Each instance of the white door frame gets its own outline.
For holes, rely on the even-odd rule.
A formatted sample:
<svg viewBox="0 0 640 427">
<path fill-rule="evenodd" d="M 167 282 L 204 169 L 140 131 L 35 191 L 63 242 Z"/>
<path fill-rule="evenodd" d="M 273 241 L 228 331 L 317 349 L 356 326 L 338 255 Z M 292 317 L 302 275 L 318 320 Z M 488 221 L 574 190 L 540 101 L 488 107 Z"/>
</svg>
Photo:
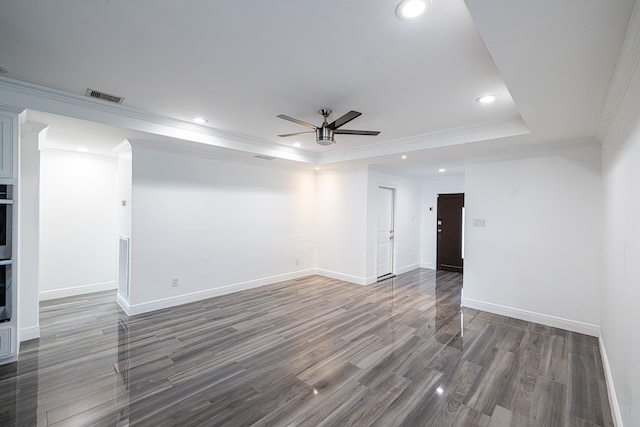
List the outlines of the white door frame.
<svg viewBox="0 0 640 427">
<path fill-rule="evenodd" d="M 391 268 L 389 273 L 380 274 L 378 261 L 379 259 L 379 225 L 377 225 L 376 232 L 376 260 L 375 264 L 376 270 L 376 279 L 384 276 L 395 275 L 396 271 L 396 238 L 395 234 L 396 226 L 396 208 L 397 188 L 394 186 L 380 184 L 382 185 L 378 185 L 377 214 L 377 224 L 379 224 L 380 216 L 380 190 L 391 190 L 391 219 L 393 234 L 393 238 L 391 241 L 391 251 L 390 258 Z"/>
</svg>

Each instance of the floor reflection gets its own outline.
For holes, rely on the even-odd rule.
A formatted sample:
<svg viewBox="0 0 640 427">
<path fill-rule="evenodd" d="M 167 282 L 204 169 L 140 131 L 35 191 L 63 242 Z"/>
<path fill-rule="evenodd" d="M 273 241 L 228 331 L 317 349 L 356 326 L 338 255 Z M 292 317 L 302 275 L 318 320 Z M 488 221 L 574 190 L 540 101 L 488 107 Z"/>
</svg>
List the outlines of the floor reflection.
<svg viewBox="0 0 640 427">
<path fill-rule="evenodd" d="M 129 367 L 130 353 L 129 328 L 127 322 L 122 319 L 118 319 L 118 351 L 117 362 L 115 365 L 115 369 L 118 375 L 116 379 L 116 396 L 115 401 L 118 411 L 117 415 L 116 426 L 126 426 L 130 424 L 129 415 L 129 405 L 130 401 L 129 397 L 130 389 L 130 371 Z"/>
<path fill-rule="evenodd" d="M 38 384 L 39 348 L 37 340 L 22 344 L 20 361 L 0 366 L 0 426 L 7 426 L 18 425 L 23 426 L 33 426 L 38 425 L 38 401 Z"/>
<path fill-rule="evenodd" d="M 415 377 L 434 385 L 429 394 L 447 396 L 446 384 L 437 384 L 438 369 L 446 370 L 449 352 L 462 350 L 460 299 L 461 275 L 425 270 L 417 270 L 368 287 L 362 287 L 319 277 L 289 282 L 270 291 L 254 290 L 241 298 L 231 296 L 129 318 L 115 305 L 113 293 L 105 293 L 42 303 L 41 314 L 42 339 L 23 344 L 19 362 L 0 367 L 0 425 L 130 425 L 217 424 L 249 425 L 263 418 L 265 424 L 280 425 L 281 417 L 304 416 L 286 403 L 291 401 L 303 406 L 310 398 L 329 411 L 340 392 L 365 399 L 367 390 L 379 387 L 402 388 L 406 386 L 404 377 L 384 374 L 396 370 L 409 378 Z M 429 369 L 420 352 L 433 358 Z"/>
<path fill-rule="evenodd" d="M 463 331 L 461 319 L 461 296 L 460 275 L 456 273 L 439 272 L 436 276 L 435 290 L 436 322 L 436 339 L 441 343 L 460 350 L 464 349 L 463 340 Z"/>
<path fill-rule="evenodd" d="M 406 301 L 423 299 L 426 295 L 435 295 L 431 302 L 422 307 L 420 314 L 416 316 L 421 324 L 415 326 L 426 326 L 431 330 L 421 334 L 422 337 L 426 338 L 433 334 L 438 342 L 460 350 L 464 349 L 464 327 L 463 314 L 461 308 L 461 274 L 451 272 L 426 270 L 434 276 L 428 287 L 418 286 L 412 289 L 414 293 L 412 298 L 404 297 Z M 388 323 L 393 341 L 396 339 L 396 319 L 404 320 L 394 309 L 397 285 L 401 287 L 400 294 L 402 299 L 407 292 L 407 286 L 404 280 L 395 276 L 380 282 L 377 286 L 376 292 L 382 291 L 388 301 Z"/>
<path fill-rule="evenodd" d="M 517 425 L 560 425 L 553 410 L 529 412 L 529 408 L 551 408 L 559 402 L 570 403 L 558 413 L 572 414 L 589 407 L 588 421 L 594 425 L 610 425 L 606 393 L 600 393 L 597 380 L 602 368 L 595 338 L 469 309 L 460 310 L 461 274 L 419 269 L 370 286 L 360 286 L 316 275 L 129 318 L 120 311 L 111 292 L 44 302 L 41 306 L 41 339 L 23 344 L 18 362 L 0 367 L 0 426 L 96 426 L 215 425 L 243 426 L 260 425 L 404 425 L 409 426 L 490 425 L 495 410 L 499 420 L 511 419 Z M 550 374 L 558 384 L 553 393 L 543 392 L 550 387 Z M 596 386 L 583 393 L 585 381 Z"/>
</svg>

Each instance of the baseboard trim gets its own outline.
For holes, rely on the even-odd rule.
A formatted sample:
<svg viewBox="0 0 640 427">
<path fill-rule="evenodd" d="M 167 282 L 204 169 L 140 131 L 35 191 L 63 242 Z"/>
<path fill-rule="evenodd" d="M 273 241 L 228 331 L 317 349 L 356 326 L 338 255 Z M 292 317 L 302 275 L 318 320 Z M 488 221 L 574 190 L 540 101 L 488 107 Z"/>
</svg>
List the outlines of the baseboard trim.
<svg viewBox="0 0 640 427">
<path fill-rule="evenodd" d="M 377 283 L 378 280 L 376 276 L 370 276 L 365 279 L 365 285 L 370 285 L 376 283 Z"/>
<path fill-rule="evenodd" d="M 53 290 L 45 291 L 40 291 L 39 298 L 41 301 L 67 297 L 81 295 L 85 294 L 117 289 L 117 281 L 112 281 L 110 282 L 105 282 L 72 287 Z"/>
<path fill-rule="evenodd" d="M 241 291 L 263 286 L 279 282 L 303 277 L 316 274 L 315 269 L 308 269 L 294 272 L 238 283 L 176 296 L 156 300 L 137 304 L 130 304 L 123 298 L 118 295 L 117 302 L 129 317 L 145 313 L 202 300 Z"/>
<path fill-rule="evenodd" d="M 20 329 L 19 334 L 19 338 L 20 342 L 22 342 L 40 338 L 40 327 L 38 326 L 33 326 L 35 327 L 31 327 Z"/>
<path fill-rule="evenodd" d="M 311 275 L 318 275 L 351 283 L 361 285 L 367 285 L 378 282 L 376 277 L 360 277 L 318 268 L 313 268 L 274 276 L 223 286 L 216 288 L 155 300 L 137 304 L 132 304 L 119 294 L 116 299 L 119 306 L 128 316 L 133 316 L 171 307 L 198 301 L 267 285 L 283 281 L 300 278 Z M 419 268 L 420 264 L 417 263 L 410 266 L 404 267 L 399 274 Z"/>
<path fill-rule="evenodd" d="M 410 265 L 398 268 L 397 269 L 396 274 L 402 274 L 416 269 L 421 268 L 422 263 L 415 263 Z"/>
<path fill-rule="evenodd" d="M 15 362 L 18 360 L 18 356 L 16 355 L 12 355 L 5 358 L 0 358 L 0 365 L 3 365 Z"/>
<path fill-rule="evenodd" d="M 623 422 L 615 388 L 611 370 L 607 354 L 603 337 L 600 330 L 599 339 L 599 346 L 605 375 L 605 379 L 609 401 L 615 427 L 623 427 Z"/>
<path fill-rule="evenodd" d="M 477 300 L 468 298 L 462 297 L 462 306 L 489 312 L 549 326 L 563 329 L 596 337 L 600 335 L 600 329 L 598 325 L 563 318 L 559 317 L 525 310 L 501 305 Z"/>
<path fill-rule="evenodd" d="M 423 262 L 421 263 L 420 264 L 420 268 L 422 268 L 434 270 L 436 269 L 435 266 L 435 264 Z"/>
<path fill-rule="evenodd" d="M 116 297 L 116 299 L 117 303 L 127 316 L 131 316 L 130 310 L 129 303 L 119 292 Z"/>
<path fill-rule="evenodd" d="M 361 285 L 365 285 L 376 282 L 370 282 L 371 278 L 360 277 L 342 273 L 340 273 L 328 270 L 320 269 L 314 269 L 314 274 L 322 275 L 323 276 L 344 281 Z"/>
</svg>

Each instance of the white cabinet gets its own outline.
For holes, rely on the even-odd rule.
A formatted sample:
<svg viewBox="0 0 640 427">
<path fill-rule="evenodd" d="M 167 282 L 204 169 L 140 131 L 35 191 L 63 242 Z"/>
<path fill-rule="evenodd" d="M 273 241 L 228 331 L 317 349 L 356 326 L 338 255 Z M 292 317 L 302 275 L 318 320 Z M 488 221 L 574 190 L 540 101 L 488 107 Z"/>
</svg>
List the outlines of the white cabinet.
<svg viewBox="0 0 640 427">
<path fill-rule="evenodd" d="M 0 111 L 0 178 L 11 178 L 13 175 L 13 157 L 14 141 L 17 137 L 16 133 L 17 129 L 17 119 L 16 115 Z"/>
<path fill-rule="evenodd" d="M 5 329 L 0 329 L 0 359 L 11 355 L 11 351 L 12 347 L 11 342 L 11 328 Z"/>
<path fill-rule="evenodd" d="M 10 191 L 7 187 L 15 202 L 18 192 L 18 149 L 20 113 L 22 109 L 0 104 L 0 185 L 12 186 Z M 6 312 L 11 317 L 4 316 L 0 325 L 0 365 L 16 361 L 19 352 L 17 310 L 17 299 L 18 279 L 17 271 L 13 270 L 9 273 L 5 269 L 0 269 L 5 274 L 2 288 L 4 295 L 2 302 Z M 11 236 L 11 240 L 6 242 L 11 251 L 0 253 L 0 264 L 9 265 L 16 265 L 17 231 L 18 220 L 17 203 L 9 206 L 11 214 L 4 218 L 11 218 L 11 222 L 6 224 L 8 228 L 3 228 L 13 232 L 9 234 L 7 230 L 7 236 Z M 9 204 L 9 199 L 4 199 L 2 204 Z"/>
</svg>

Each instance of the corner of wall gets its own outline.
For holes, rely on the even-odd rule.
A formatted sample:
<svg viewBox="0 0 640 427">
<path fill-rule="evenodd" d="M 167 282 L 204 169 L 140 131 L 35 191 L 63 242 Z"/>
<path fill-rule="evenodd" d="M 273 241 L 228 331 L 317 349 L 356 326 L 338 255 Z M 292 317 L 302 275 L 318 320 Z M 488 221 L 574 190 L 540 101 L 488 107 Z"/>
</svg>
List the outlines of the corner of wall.
<svg viewBox="0 0 640 427">
<path fill-rule="evenodd" d="M 339 280 L 355 284 L 362 285 L 367 285 L 373 283 L 375 283 L 376 279 L 375 277 L 363 277 L 351 275 L 333 271 L 322 269 L 314 269 L 315 274 L 316 274 L 330 278 Z"/>
<path fill-rule="evenodd" d="M 119 306 L 125 313 L 128 316 L 132 315 L 130 309 L 129 303 L 122 295 L 118 293 L 116 299 L 117 303 Z"/>
<path fill-rule="evenodd" d="M 39 326 L 35 326 L 33 327 L 21 328 L 19 331 L 19 338 L 20 342 L 23 342 L 35 339 L 39 339 L 40 337 L 40 328 Z"/>
<path fill-rule="evenodd" d="M 623 427 L 623 423 L 620 409 L 611 370 L 603 336 L 600 329 L 598 337 L 599 347 L 603 366 L 605 374 L 605 379 L 608 396 L 615 427 Z"/>
<path fill-rule="evenodd" d="M 461 303 L 462 306 L 510 317 L 526 321 L 563 329 L 591 336 L 598 337 L 600 334 L 600 326 L 593 324 L 554 316 L 501 305 L 469 298 L 463 296 Z"/>
</svg>

